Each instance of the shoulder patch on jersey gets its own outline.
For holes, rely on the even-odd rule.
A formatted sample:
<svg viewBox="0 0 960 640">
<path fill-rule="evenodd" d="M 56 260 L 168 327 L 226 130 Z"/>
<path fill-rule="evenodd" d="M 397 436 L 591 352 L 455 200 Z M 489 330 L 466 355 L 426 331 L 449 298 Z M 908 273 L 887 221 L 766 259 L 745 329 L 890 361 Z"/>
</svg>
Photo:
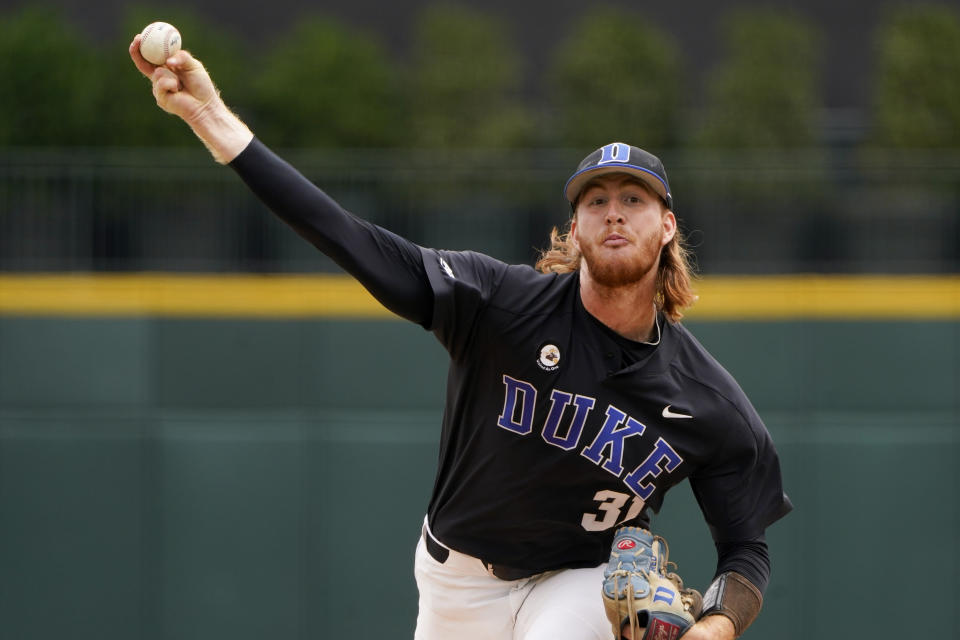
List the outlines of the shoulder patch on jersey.
<svg viewBox="0 0 960 640">
<path fill-rule="evenodd" d="M 558 369 L 561 356 L 559 348 L 554 343 L 544 343 L 539 349 L 537 363 L 540 368 L 546 371 L 554 371 Z"/>
</svg>

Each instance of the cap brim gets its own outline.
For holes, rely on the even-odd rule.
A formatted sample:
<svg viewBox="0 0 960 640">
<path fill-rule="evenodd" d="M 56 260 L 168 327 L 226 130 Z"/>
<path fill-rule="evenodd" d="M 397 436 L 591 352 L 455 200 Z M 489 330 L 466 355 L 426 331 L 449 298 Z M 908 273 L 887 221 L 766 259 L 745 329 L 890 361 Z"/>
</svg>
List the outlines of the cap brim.
<svg viewBox="0 0 960 640">
<path fill-rule="evenodd" d="M 657 174 L 645 168 L 629 164 L 607 163 L 601 166 L 594 166 L 575 173 L 568 181 L 564 188 L 564 194 L 568 201 L 573 203 L 580 193 L 587 182 L 594 178 L 611 173 L 624 173 L 637 177 L 649 186 L 670 206 L 671 197 L 666 185 Z"/>
</svg>

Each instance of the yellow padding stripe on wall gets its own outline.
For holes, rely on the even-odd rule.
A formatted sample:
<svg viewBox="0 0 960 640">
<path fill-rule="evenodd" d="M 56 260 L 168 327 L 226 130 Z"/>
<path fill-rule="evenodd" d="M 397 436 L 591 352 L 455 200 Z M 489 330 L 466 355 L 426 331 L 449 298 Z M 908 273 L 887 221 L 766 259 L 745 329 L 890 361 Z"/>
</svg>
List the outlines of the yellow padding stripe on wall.
<svg viewBox="0 0 960 640">
<path fill-rule="evenodd" d="M 219 275 L 129 274 L 108 275 L 72 274 L 51 275 L 0 275 L 0 313 L 4 314 L 217 317 L 354 317 L 385 318 L 393 316 L 351 277 L 332 275 Z"/>
<path fill-rule="evenodd" d="M 701 298 L 688 314 L 690 318 L 716 319 L 737 318 L 776 319 L 785 318 L 886 319 L 960 319 L 960 276 L 825 276 L 797 276 L 715 277 L 703 279 L 697 288 Z"/>
<path fill-rule="evenodd" d="M 215 275 L 136 273 L 132 274 L 0 274 L 0 315 L 228 317 L 274 318 L 320 317 L 381 319 L 394 317 L 351 278 L 340 275 Z M 687 315 L 690 320 L 823 318 L 828 319 L 960 319 L 960 276 L 829 276 L 729 276 L 705 277 L 696 284 L 700 299 Z"/>
</svg>

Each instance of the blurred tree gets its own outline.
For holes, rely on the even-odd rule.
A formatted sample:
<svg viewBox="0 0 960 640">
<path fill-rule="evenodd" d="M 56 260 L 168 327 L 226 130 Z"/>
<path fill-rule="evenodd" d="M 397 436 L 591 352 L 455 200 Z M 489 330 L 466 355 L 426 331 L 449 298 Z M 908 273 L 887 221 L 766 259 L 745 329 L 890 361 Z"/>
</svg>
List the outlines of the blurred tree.
<svg viewBox="0 0 960 640">
<path fill-rule="evenodd" d="M 703 146 L 727 148 L 779 149 L 806 147 L 816 145 L 818 137 L 817 113 L 822 103 L 818 67 L 819 38 L 813 27 L 800 17 L 778 11 L 753 9 L 733 11 L 724 21 L 723 29 L 726 57 L 712 73 L 712 77 L 708 82 L 708 95 L 704 126 L 697 139 Z"/>
<path fill-rule="evenodd" d="M 413 145 L 431 148 L 505 148 L 530 144 L 534 122 L 520 95 L 523 80 L 520 55 L 510 41 L 508 24 L 476 10 L 456 5 L 436 5 L 426 9 L 419 18 L 414 37 L 413 67 L 407 89 L 412 118 L 410 141 Z"/>
<path fill-rule="evenodd" d="M 18 12 L 6 15 L 0 23 L 0 84 L 3 96 L 0 100 L 0 145 L 67 145 L 88 144 L 96 140 L 86 126 L 94 117 L 97 96 L 101 89 L 101 78 L 94 63 L 95 57 L 90 43 L 82 40 L 78 30 L 71 25 L 55 10 L 44 7 L 26 7 Z"/>
<path fill-rule="evenodd" d="M 281 42 L 258 68 L 253 87 L 255 91 L 253 125 L 260 136 L 272 146 L 307 147 L 383 147 L 396 145 L 403 135 L 403 109 L 399 99 L 397 75 L 385 51 L 375 39 L 330 20 L 314 17 L 299 21 L 299 26 Z"/>
<path fill-rule="evenodd" d="M 597 147 L 610 141 L 621 140 L 653 149 L 668 147 L 676 144 L 680 105 L 680 58 L 677 45 L 671 37 L 645 22 L 641 14 L 607 7 L 587 9 L 578 24 L 578 28 L 559 48 L 550 76 L 550 85 L 555 87 L 556 129 L 548 134 L 553 146 Z"/>
<path fill-rule="evenodd" d="M 151 92 L 149 81 L 142 76 L 129 59 L 127 48 L 134 35 L 160 16 L 177 27 L 183 38 L 184 46 L 206 66 L 228 103 L 242 114 L 249 99 L 249 68 L 239 39 L 231 33 L 204 20 L 191 10 L 178 7 L 135 6 L 127 10 L 123 20 L 123 31 L 100 53 L 99 74 L 107 80 L 99 96 L 97 117 L 87 124 L 97 135 L 98 142 L 105 146 L 197 146 L 197 141 L 187 126 L 178 119 L 163 112 L 157 107 Z"/>
<path fill-rule="evenodd" d="M 929 148 L 960 147 L 960 15 L 955 8 L 944 5 L 900 6 L 888 12 L 878 32 L 876 78 L 874 92 L 876 127 L 874 139 L 880 145 L 899 148 Z"/>
</svg>

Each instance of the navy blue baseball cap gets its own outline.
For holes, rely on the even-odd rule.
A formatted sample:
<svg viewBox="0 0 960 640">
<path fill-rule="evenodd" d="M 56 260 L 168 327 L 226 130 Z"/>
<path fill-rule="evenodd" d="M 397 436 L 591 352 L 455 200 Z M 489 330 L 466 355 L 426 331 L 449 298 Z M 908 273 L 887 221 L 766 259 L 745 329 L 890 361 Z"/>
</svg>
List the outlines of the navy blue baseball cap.
<svg viewBox="0 0 960 640">
<path fill-rule="evenodd" d="M 656 156 L 639 148 L 615 141 L 596 150 L 583 159 L 574 173 L 568 180 L 564 188 L 564 195 L 571 205 L 575 202 L 586 183 L 593 178 L 610 173 L 624 173 L 632 175 L 642 180 L 666 202 L 667 208 L 673 210 L 673 201 L 666 173 L 662 163 Z"/>
</svg>

